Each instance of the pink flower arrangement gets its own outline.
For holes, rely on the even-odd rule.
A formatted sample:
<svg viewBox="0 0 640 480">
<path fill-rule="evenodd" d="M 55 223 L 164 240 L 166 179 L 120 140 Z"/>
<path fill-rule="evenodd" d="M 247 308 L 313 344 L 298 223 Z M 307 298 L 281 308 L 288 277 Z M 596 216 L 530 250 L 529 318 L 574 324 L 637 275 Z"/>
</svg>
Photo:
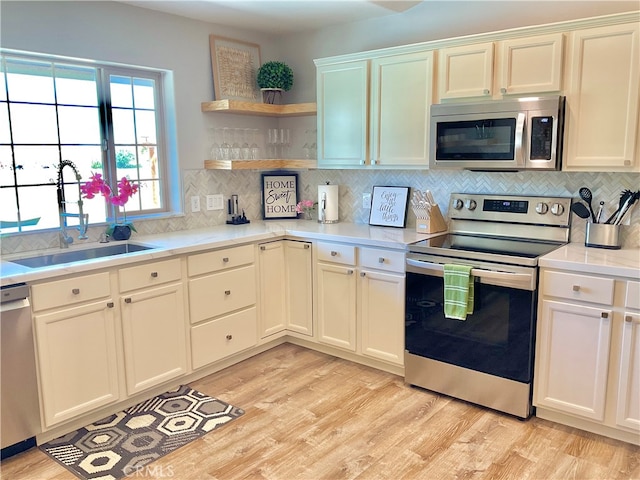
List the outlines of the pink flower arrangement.
<svg viewBox="0 0 640 480">
<path fill-rule="evenodd" d="M 306 215 L 306 216 L 310 217 L 312 212 L 314 211 L 317 204 L 318 203 L 311 201 L 313 200 L 301 200 L 296 206 L 296 213 L 301 214 L 301 213 Z"/>
<path fill-rule="evenodd" d="M 100 173 L 92 173 L 90 180 L 80 187 L 83 198 L 91 199 L 98 195 L 102 195 L 107 201 L 113 205 L 123 207 L 124 225 L 128 225 L 133 231 L 136 231 L 132 223 L 126 223 L 126 211 L 124 208 L 125 205 L 132 196 L 137 193 L 140 185 L 131 183 L 125 176 L 117 183 L 118 191 L 117 195 L 114 195 L 110 187 L 105 181 Z"/>
</svg>

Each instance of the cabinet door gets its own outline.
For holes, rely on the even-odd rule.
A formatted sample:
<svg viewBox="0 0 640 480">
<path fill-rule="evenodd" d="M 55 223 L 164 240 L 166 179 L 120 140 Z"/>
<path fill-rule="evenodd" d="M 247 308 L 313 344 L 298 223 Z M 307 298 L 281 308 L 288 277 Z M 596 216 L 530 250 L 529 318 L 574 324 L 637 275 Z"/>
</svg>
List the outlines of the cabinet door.
<svg viewBox="0 0 640 480">
<path fill-rule="evenodd" d="M 432 103 L 433 77 L 433 52 L 421 52 L 421 53 L 402 55 L 373 59 L 371 63 L 371 132 L 372 145 L 371 164 L 386 166 L 419 165 L 428 167 L 429 134 L 429 108 Z"/>
<path fill-rule="evenodd" d="M 39 375 L 42 401 L 44 426 L 48 427 L 119 400 L 116 330 L 113 302 L 108 300 L 83 305 L 46 314 L 35 315 L 35 324 Z"/>
<path fill-rule="evenodd" d="M 122 318 L 127 392 L 131 395 L 149 388 L 186 373 L 187 365 L 185 332 L 183 284 L 172 284 L 166 286 L 148 290 L 122 297 L 120 301 Z"/>
<path fill-rule="evenodd" d="M 567 137 L 568 147 L 565 158 L 565 170 L 600 171 L 640 171 L 640 160 L 634 157 L 638 133 L 639 86 L 640 78 L 639 70 L 640 56 L 639 44 L 640 24 L 625 24 L 577 31 L 572 34 L 572 45 L 569 89 L 567 93 Z"/>
<path fill-rule="evenodd" d="M 485 43 L 461 46 L 441 49 L 438 53 L 439 61 L 438 90 L 440 99 L 471 97 L 490 97 L 492 93 L 494 44 L 490 42 Z"/>
<path fill-rule="evenodd" d="M 319 66 L 317 70 L 317 127 L 318 166 L 325 167 L 354 166 L 363 165 L 369 161 L 368 138 L 369 61 L 357 61 L 333 65 Z"/>
<path fill-rule="evenodd" d="M 620 426 L 640 431 L 640 315 L 625 311 L 622 338 L 622 344 L 617 400 L 617 406 L 616 423 Z"/>
<path fill-rule="evenodd" d="M 356 277 L 354 268 L 320 263 L 317 265 L 318 275 L 318 318 L 319 338 L 320 342 L 343 348 L 352 351 L 356 351 Z"/>
<path fill-rule="evenodd" d="M 284 330 L 286 326 L 286 317 L 287 313 L 286 304 L 285 259 L 285 254 L 283 242 L 279 241 L 262 244 L 258 246 L 259 277 L 259 293 L 260 329 L 262 338 Z"/>
<path fill-rule="evenodd" d="M 613 311 L 602 309 L 546 300 L 541 303 L 541 317 L 538 322 L 537 355 L 537 367 L 534 382 L 534 400 L 536 406 L 542 406 L 600 421 L 604 418 L 605 399 L 610 349 L 611 315 Z"/>
<path fill-rule="evenodd" d="M 360 315 L 362 328 L 361 337 L 361 351 L 365 355 L 391 362 L 398 365 L 403 365 L 404 357 L 404 298 L 405 286 L 404 275 L 390 274 L 366 270 L 360 272 L 361 284 Z"/>
<path fill-rule="evenodd" d="M 288 311 L 287 316 L 287 329 L 296 332 L 309 336 L 313 336 L 313 276 L 311 246 L 309 242 L 284 241 L 285 251 L 285 279 Z"/>
<path fill-rule="evenodd" d="M 496 74 L 498 81 L 497 86 L 501 95 L 516 95 L 533 93 L 556 92 L 561 90 L 563 55 L 563 40 L 565 36 L 561 33 L 522 38 L 507 40 L 500 42 L 500 51 Z"/>
</svg>

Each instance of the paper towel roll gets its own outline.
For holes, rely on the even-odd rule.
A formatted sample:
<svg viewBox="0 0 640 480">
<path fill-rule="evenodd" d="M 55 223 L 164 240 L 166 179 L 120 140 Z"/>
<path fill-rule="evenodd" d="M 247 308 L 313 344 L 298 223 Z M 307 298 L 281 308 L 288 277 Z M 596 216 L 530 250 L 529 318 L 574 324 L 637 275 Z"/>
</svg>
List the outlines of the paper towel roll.
<svg viewBox="0 0 640 480">
<path fill-rule="evenodd" d="M 338 185 L 318 185 L 318 223 L 337 223 L 339 218 L 338 212 L 339 196 L 339 189 Z"/>
</svg>

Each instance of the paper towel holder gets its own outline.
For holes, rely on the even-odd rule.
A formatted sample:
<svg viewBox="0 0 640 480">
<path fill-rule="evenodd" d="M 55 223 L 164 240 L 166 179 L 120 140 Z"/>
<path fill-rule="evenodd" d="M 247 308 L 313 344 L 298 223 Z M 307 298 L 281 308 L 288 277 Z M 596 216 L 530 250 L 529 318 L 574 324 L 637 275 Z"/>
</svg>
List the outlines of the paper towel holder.
<svg viewBox="0 0 640 480">
<path fill-rule="evenodd" d="M 339 191 L 339 185 L 332 185 L 327 181 L 325 185 L 318 185 L 318 223 L 329 224 L 338 223 L 339 219 L 338 211 Z M 328 193 L 331 193 L 331 198 L 328 198 Z"/>
</svg>

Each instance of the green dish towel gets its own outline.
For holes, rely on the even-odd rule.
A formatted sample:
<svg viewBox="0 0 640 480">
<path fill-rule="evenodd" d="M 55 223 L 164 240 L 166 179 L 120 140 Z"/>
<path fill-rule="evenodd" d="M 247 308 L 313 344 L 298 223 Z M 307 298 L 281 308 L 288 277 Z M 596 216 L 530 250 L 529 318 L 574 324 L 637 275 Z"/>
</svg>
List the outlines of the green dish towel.
<svg viewBox="0 0 640 480">
<path fill-rule="evenodd" d="M 474 295 L 474 288 L 473 277 L 471 274 L 472 267 L 468 266 L 452 264 L 444 264 L 444 312 L 446 318 L 461 320 L 466 320 L 467 315 L 473 313 Z"/>
</svg>

